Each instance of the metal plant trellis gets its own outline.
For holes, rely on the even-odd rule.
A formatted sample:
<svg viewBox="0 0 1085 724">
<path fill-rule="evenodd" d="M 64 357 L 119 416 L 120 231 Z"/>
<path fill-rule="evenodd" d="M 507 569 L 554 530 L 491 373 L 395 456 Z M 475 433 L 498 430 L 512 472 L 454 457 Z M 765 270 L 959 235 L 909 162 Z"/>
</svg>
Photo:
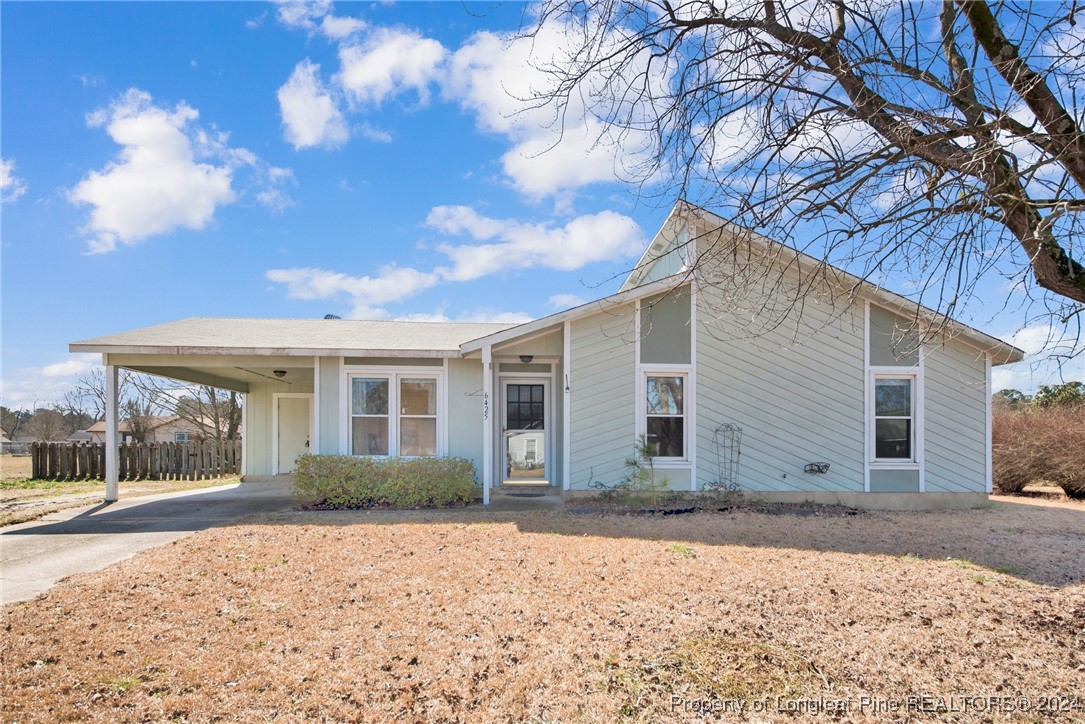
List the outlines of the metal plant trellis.
<svg viewBox="0 0 1085 724">
<path fill-rule="evenodd" d="M 732 490 L 737 491 L 739 487 L 739 466 L 742 430 L 740 426 L 730 423 L 723 423 L 716 428 L 714 435 L 714 443 L 716 447 L 718 472 L 716 486 L 723 490 Z"/>
</svg>

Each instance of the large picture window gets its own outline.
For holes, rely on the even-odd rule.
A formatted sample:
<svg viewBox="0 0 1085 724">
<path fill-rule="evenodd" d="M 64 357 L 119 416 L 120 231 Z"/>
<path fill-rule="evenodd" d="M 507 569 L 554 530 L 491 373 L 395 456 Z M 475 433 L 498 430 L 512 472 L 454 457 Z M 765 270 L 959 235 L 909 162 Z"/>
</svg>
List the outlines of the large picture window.
<svg viewBox="0 0 1085 724">
<path fill-rule="evenodd" d="M 914 376 L 877 376 L 874 380 L 874 461 L 912 462 L 915 457 L 915 409 Z"/>
<path fill-rule="evenodd" d="M 673 374 L 648 374 L 645 379 L 645 415 L 645 433 L 647 442 L 654 448 L 656 458 L 673 459 L 686 459 L 685 436 L 685 414 L 684 397 L 685 375 Z"/>
<path fill-rule="evenodd" d="M 349 376 L 351 403 L 350 412 L 351 454 L 359 456 L 436 456 L 438 452 L 438 378 L 422 376 L 415 373 L 391 373 L 387 374 L 358 374 Z"/>
</svg>

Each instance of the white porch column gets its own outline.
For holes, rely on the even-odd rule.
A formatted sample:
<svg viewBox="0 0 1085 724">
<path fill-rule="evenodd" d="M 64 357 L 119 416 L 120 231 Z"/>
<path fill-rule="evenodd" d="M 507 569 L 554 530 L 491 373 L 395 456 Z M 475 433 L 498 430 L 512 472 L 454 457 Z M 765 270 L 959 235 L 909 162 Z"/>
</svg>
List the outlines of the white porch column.
<svg viewBox="0 0 1085 724">
<path fill-rule="evenodd" d="M 308 452 L 314 455 L 318 455 L 322 453 L 320 441 L 321 429 L 320 423 L 321 407 L 321 377 L 320 373 L 321 359 L 318 355 L 313 358 L 314 364 L 314 369 L 313 373 L 314 385 L 313 400 L 311 412 L 312 417 L 311 424 L 311 436 L 310 446 Z"/>
<path fill-rule="evenodd" d="M 119 460 L 118 447 L 118 370 L 115 365 L 107 363 L 105 369 L 106 382 L 105 437 L 105 477 L 106 487 L 105 502 L 110 503 L 118 501 Z"/>
<path fill-rule="evenodd" d="M 492 348 L 489 344 L 482 349 L 483 369 L 483 466 L 482 484 L 483 488 L 483 502 L 487 507 L 490 502 L 490 490 L 493 478 L 494 448 L 494 429 L 492 417 L 493 399 Z"/>
<path fill-rule="evenodd" d="M 249 392 L 241 393 L 241 439 L 242 445 L 240 467 L 239 472 L 242 482 L 247 474 L 247 466 L 249 445 L 250 427 L 248 412 L 249 408 Z"/>
<path fill-rule="evenodd" d="M 572 400 L 570 383 L 572 368 L 572 359 L 571 355 L 572 343 L 571 336 L 572 332 L 570 320 L 566 320 L 563 325 L 563 356 L 562 361 L 564 377 L 563 384 L 563 421 L 562 460 L 563 464 L 562 481 L 564 490 L 571 490 L 571 404 Z"/>
</svg>

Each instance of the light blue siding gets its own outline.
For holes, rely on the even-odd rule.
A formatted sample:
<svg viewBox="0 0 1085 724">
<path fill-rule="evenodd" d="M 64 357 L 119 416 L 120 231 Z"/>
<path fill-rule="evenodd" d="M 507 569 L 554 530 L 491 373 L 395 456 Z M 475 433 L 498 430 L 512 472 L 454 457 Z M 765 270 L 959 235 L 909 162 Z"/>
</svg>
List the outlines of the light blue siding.
<svg viewBox="0 0 1085 724">
<path fill-rule="evenodd" d="M 884 469 L 871 469 L 870 474 L 870 493 L 920 493 L 920 470 Z"/>
<path fill-rule="evenodd" d="M 272 438 L 275 409 L 273 402 L 273 393 L 313 393 L 313 385 L 311 381 L 289 384 L 284 382 L 270 381 L 264 384 L 252 383 L 246 397 L 247 409 L 245 415 L 247 428 L 244 432 L 246 476 L 267 476 L 272 474 L 272 462 L 274 447 Z"/>
<path fill-rule="evenodd" d="M 665 250 L 650 265 L 640 284 L 645 284 L 671 276 L 681 271 L 685 265 L 686 245 L 688 234 L 686 229 L 683 225 L 677 232 L 675 239 L 670 242 Z"/>
<path fill-rule="evenodd" d="M 726 314 L 725 294 L 710 286 L 701 286 L 698 295 L 697 405 L 698 482 L 700 487 L 719 478 L 714 432 L 721 423 L 734 423 L 742 428 L 739 482 L 745 491 L 800 491 L 861 492 L 864 487 L 864 318 L 861 304 L 842 311 L 808 299 L 801 319 L 749 337 L 751 326 L 742 322 L 738 314 Z M 808 462 L 829 462 L 828 474 L 806 474 L 803 469 Z M 767 293 L 788 294 L 787 288 Z"/>
<path fill-rule="evenodd" d="M 571 488 L 585 490 L 590 482 L 617 483 L 625 472 L 624 461 L 632 452 L 635 438 L 634 365 L 635 307 L 630 304 L 574 321 L 571 325 L 571 362 L 570 366 L 571 408 Z"/>
<path fill-rule="evenodd" d="M 316 452 L 323 454 L 340 454 L 339 442 L 340 425 L 345 423 L 345 412 L 340 409 L 340 357 L 320 357 L 319 362 L 319 415 L 320 419 L 319 430 L 320 440 Z"/>
<path fill-rule="evenodd" d="M 945 345 L 927 347 L 924 361 L 925 405 L 925 442 L 926 490 L 930 492 L 986 492 L 986 377 L 985 362 L 981 353 L 955 340 L 949 340 Z"/>
<path fill-rule="evenodd" d="M 482 420 L 483 408 L 482 390 L 483 386 L 483 374 L 481 361 L 477 359 L 450 359 L 448 366 L 448 404 L 449 456 L 468 458 L 474 464 L 479 481 L 481 482 L 483 451 L 483 424 Z"/>
</svg>

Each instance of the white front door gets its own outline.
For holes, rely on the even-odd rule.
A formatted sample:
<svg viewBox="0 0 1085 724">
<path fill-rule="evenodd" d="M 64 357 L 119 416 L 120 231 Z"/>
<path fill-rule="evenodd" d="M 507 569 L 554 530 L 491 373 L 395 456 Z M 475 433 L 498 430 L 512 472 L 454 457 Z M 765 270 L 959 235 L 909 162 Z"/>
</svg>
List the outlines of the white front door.
<svg viewBox="0 0 1085 724">
<path fill-rule="evenodd" d="M 547 442 L 548 438 L 548 381 L 541 378 L 525 378 L 514 380 L 502 380 L 502 421 L 501 480 L 504 485 L 548 485 L 549 454 Z"/>
<path fill-rule="evenodd" d="M 297 458 L 309 451 L 311 422 L 311 396 L 284 396 L 276 398 L 275 468 L 272 474 L 284 474 L 293 472 Z"/>
</svg>

